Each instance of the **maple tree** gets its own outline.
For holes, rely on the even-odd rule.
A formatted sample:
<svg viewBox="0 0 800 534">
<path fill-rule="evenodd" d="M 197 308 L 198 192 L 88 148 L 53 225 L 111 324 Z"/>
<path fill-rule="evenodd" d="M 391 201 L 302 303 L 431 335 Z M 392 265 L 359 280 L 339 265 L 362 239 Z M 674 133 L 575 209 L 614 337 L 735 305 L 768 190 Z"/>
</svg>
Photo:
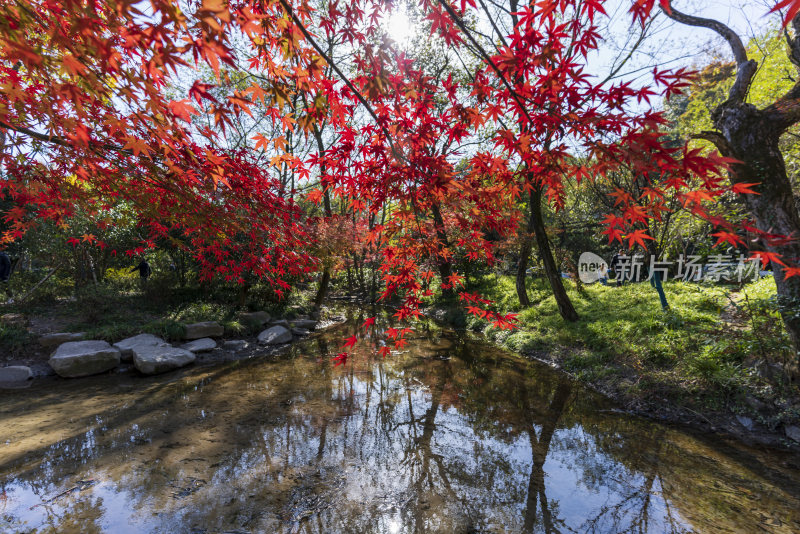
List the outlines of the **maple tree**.
<svg viewBox="0 0 800 534">
<path fill-rule="evenodd" d="M 480 296 L 463 290 L 464 276 L 455 269 L 456 256 L 480 264 L 494 263 L 496 242 L 518 232 L 524 236 L 521 257 L 530 254 L 532 233 L 562 317 L 577 320 L 551 249 L 542 215 L 544 207 L 563 209 L 565 185 L 583 180 L 605 181 L 614 172 L 624 172 L 644 182 L 634 193 L 614 190 L 615 211 L 605 219 L 607 239 L 647 247 L 649 221 L 659 221 L 670 208 L 664 198 L 678 199 L 681 208 L 713 222 L 720 242 L 738 242 L 735 225 L 707 208 L 726 191 L 744 195 L 750 205 L 764 203 L 763 176 L 741 171 L 746 154 L 720 146 L 723 156 L 664 141 L 665 116 L 654 106 L 687 86 L 689 72 L 653 70 L 648 84 L 592 77 L 587 64 L 602 39 L 599 21 L 607 16 L 605 0 L 510 1 L 503 30 L 482 0 L 420 0 L 416 9 L 444 50 L 441 62 L 457 57 L 461 67 L 442 67 L 402 50 L 385 35 L 379 22 L 392 6 L 379 0 L 335 1 L 315 6 L 306 1 L 280 0 L 173 2 L 40 0 L 0 5 L 0 131 L 3 135 L 4 194 L 17 204 L 4 215 L 10 226 L 3 239 L 17 239 L 37 220 L 67 221 L 76 204 L 104 225 L 113 224 L 102 215 L 122 204 L 147 225 L 149 237 L 127 253 L 137 254 L 178 230 L 187 239 L 204 275 L 240 282 L 251 273 L 283 292 L 289 289 L 287 278 L 322 271 L 316 305 L 324 296 L 338 246 L 331 235 L 321 247 L 313 229 L 336 229 L 345 218 L 360 234 L 361 249 L 352 256 L 354 269 L 369 255 L 379 254 L 384 298 L 400 297 L 399 319 L 416 318 L 438 275 L 440 290 L 459 297 L 469 312 L 511 329 L 515 319 Z M 758 222 L 756 226 L 771 246 L 765 254 L 775 263 L 788 263 L 778 285 L 781 293 L 795 287 L 795 223 L 775 227 Z M 635 24 L 645 24 L 658 4 L 671 17 L 692 22 L 664 0 L 631 0 L 630 15 Z M 301 184 L 312 184 L 304 200 L 324 206 L 318 219 L 308 218 L 297 202 Z M 183 98 L 173 99 L 170 83 L 181 76 L 192 79 Z M 797 108 L 792 97 L 776 109 L 787 122 Z M 484 19 L 493 27 L 488 38 L 471 21 Z M 406 329 L 387 334 L 400 348 Z M 784 318 L 799 344 L 797 319 Z M 744 77 L 753 67 L 746 58 L 739 63 Z M 233 127 L 240 141 L 222 143 Z M 732 89 L 732 97 L 746 90 L 746 80 Z M 728 185 L 724 172 L 730 165 L 734 181 Z M 198 75 L 201 67 L 213 74 L 212 79 Z M 791 11 L 800 2 L 780 2 Z"/>
</svg>

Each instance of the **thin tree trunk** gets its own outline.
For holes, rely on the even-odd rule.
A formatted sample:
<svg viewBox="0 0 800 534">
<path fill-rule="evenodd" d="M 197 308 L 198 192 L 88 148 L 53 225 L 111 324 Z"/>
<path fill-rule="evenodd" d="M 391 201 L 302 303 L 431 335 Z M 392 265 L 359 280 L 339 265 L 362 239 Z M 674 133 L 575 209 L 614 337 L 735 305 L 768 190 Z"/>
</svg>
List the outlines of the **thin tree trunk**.
<svg viewBox="0 0 800 534">
<path fill-rule="evenodd" d="M 564 287 L 560 272 L 555 262 L 547 235 L 542 213 L 541 198 L 541 189 L 535 189 L 530 195 L 531 217 L 537 245 L 541 256 L 545 272 L 554 295 L 561 317 L 568 321 L 576 321 L 579 317 Z"/>
<path fill-rule="evenodd" d="M 325 264 L 323 268 L 323 272 L 314 301 L 313 307 L 315 311 L 319 311 L 321 307 L 328 290 L 331 274 L 329 265 Z M 315 123 L 313 129 L 314 135 L 317 145 L 318 155 L 322 156 L 325 152 L 321 131 Z M 326 186 L 323 196 L 323 208 L 326 217 L 331 218 L 332 212 L 330 194 Z M 322 165 L 320 171 L 320 177 L 325 176 L 326 172 L 326 166 Z"/>
<path fill-rule="evenodd" d="M 520 305 L 524 307 L 530 307 L 530 302 L 526 288 L 526 283 L 527 271 L 530 260 L 534 227 L 534 223 L 530 203 L 528 206 L 527 221 L 525 227 L 520 229 L 520 238 L 521 240 L 519 254 L 519 260 L 517 265 L 516 284 L 517 293 Z"/>
<path fill-rule="evenodd" d="M 438 204 L 433 204 L 431 209 L 434 222 L 436 229 L 438 243 L 437 252 L 447 249 L 449 252 L 449 243 L 445 232 L 443 219 Z M 437 264 L 442 284 L 450 284 L 450 279 L 452 275 L 452 262 L 448 259 L 441 257 L 437 257 Z M 446 300 L 455 297 L 455 289 L 451 286 L 442 289 L 443 296 Z"/>
<path fill-rule="evenodd" d="M 330 268 L 326 265 L 323 270 L 322 277 L 321 277 L 317 292 L 314 299 L 314 309 L 319 310 L 325 297 L 327 293 L 328 288 L 330 279 Z"/>
</svg>

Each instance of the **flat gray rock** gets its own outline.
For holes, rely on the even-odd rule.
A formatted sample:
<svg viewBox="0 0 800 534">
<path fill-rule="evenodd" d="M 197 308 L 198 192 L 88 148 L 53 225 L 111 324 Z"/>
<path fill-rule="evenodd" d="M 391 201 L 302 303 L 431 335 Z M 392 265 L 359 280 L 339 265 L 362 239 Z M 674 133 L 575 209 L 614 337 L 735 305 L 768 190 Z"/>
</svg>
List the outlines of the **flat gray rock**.
<svg viewBox="0 0 800 534">
<path fill-rule="evenodd" d="M 257 323 L 262 326 L 269 322 L 271 317 L 267 312 L 263 311 L 257 311 L 255 312 L 249 312 L 241 313 L 240 317 L 242 321 Z"/>
<path fill-rule="evenodd" d="M 209 337 L 221 337 L 224 333 L 224 327 L 216 321 L 206 321 L 208 322 L 203 322 L 186 325 L 185 329 L 186 331 L 184 339 L 191 340 Z"/>
<path fill-rule="evenodd" d="M 25 382 L 33 377 L 31 369 L 26 366 L 9 366 L 0 368 L 0 383 L 20 383 Z"/>
<path fill-rule="evenodd" d="M 209 338 L 201 338 L 181 345 L 181 349 L 187 350 L 194 353 L 211 351 L 217 347 L 216 343 L 213 339 Z"/>
<path fill-rule="evenodd" d="M 84 340 L 85 336 L 85 332 L 79 332 L 77 333 L 56 333 L 46 334 L 40 337 L 39 341 L 42 347 L 48 348 L 57 346 L 67 342 L 74 342 Z"/>
<path fill-rule="evenodd" d="M 140 334 L 135 336 L 127 338 L 116 343 L 112 346 L 120 350 L 121 356 L 121 360 L 127 362 L 133 360 L 133 348 L 137 346 L 155 346 L 168 344 L 161 338 L 151 334 Z"/>
<path fill-rule="evenodd" d="M 310 330 L 314 330 L 316 326 L 317 321 L 309 319 L 299 319 L 291 321 L 291 325 L 296 328 L 298 328 Z"/>
<path fill-rule="evenodd" d="M 292 334 L 289 329 L 283 326 L 273 326 L 261 332 L 258 336 L 258 343 L 262 345 L 273 345 L 289 343 L 293 339 Z"/>
<path fill-rule="evenodd" d="M 301 337 L 306 336 L 310 334 L 310 330 L 303 328 L 292 328 L 291 331 L 292 335 L 297 337 Z"/>
<path fill-rule="evenodd" d="M 187 350 L 166 345 L 155 346 L 141 345 L 133 348 L 133 359 L 134 365 L 141 373 L 149 375 L 167 372 L 184 366 L 194 362 L 196 358 L 195 354 Z"/>
<path fill-rule="evenodd" d="M 248 348 L 249 344 L 246 340 L 228 340 L 223 343 L 222 348 L 229 351 L 239 351 Z"/>
<path fill-rule="evenodd" d="M 790 425 L 785 428 L 785 433 L 788 438 L 796 442 L 800 443 L 800 427 L 798 426 Z"/>
<path fill-rule="evenodd" d="M 87 341 L 66 342 L 60 345 L 50 358 L 48 362 L 55 372 L 62 377 L 81 377 L 105 372 L 119 365 L 121 358 L 120 351 L 105 341 L 97 340 Z"/>
<path fill-rule="evenodd" d="M 289 322 L 285 319 L 275 319 L 270 322 L 271 327 L 272 326 L 281 326 L 285 328 L 290 328 Z"/>
</svg>

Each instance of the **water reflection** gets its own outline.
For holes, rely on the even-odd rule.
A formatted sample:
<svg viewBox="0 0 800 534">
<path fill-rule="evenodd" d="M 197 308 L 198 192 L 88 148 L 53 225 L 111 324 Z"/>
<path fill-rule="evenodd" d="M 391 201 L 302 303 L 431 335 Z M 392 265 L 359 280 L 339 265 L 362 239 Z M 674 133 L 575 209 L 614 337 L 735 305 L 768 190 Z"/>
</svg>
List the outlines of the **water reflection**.
<svg viewBox="0 0 800 534">
<path fill-rule="evenodd" d="M 346 367 L 333 367 L 329 360 L 354 327 L 349 325 L 295 346 L 281 361 L 247 361 L 151 378 L 121 376 L 59 382 L 0 395 L 0 530 L 12 532 L 681 532 L 798 532 L 800 523 L 797 458 L 763 456 L 753 451 L 610 412 L 604 400 L 545 368 L 431 326 L 418 329 L 406 352 L 380 359 L 369 344 L 381 337 L 378 323 Z"/>
</svg>

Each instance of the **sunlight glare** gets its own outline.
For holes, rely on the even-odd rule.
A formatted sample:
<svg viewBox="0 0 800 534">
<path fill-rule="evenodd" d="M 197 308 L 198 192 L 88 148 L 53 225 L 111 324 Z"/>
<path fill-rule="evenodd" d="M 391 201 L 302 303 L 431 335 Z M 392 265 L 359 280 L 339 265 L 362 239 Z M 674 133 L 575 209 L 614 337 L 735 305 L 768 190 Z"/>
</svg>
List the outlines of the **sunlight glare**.
<svg viewBox="0 0 800 534">
<path fill-rule="evenodd" d="M 407 14 L 405 6 L 397 5 L 384 22 L 384 27 L 390 38 L 397 44 L 403 44 L 413 37 L 414 29 L 410 19 Z"/>
</svg>

